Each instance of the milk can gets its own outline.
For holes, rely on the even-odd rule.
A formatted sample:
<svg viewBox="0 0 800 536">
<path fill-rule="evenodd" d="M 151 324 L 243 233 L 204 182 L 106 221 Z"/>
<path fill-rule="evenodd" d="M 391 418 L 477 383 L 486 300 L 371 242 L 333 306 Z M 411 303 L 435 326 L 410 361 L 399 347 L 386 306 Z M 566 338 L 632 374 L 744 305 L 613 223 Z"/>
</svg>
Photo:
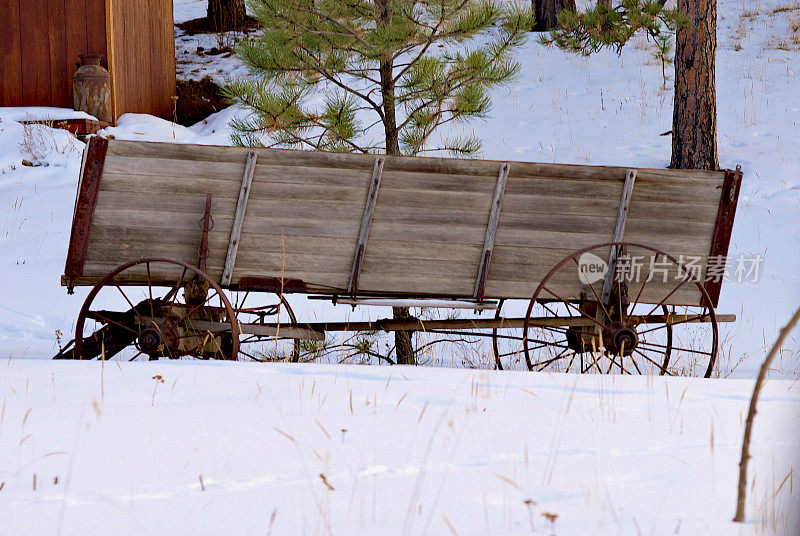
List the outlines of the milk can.
<svg viewBox="0 0 800 536">
<path fill-rule="evenodd" d="M 95 54 L 80 54 L 81 64 L 73 75 L 73 99 L 74 109 L 86 112 L 101 121 L 111 123 L 112 119 L 111 94 L 111 77 L 109 72 L 100 65 L 102 56 Z"/>
</svg>

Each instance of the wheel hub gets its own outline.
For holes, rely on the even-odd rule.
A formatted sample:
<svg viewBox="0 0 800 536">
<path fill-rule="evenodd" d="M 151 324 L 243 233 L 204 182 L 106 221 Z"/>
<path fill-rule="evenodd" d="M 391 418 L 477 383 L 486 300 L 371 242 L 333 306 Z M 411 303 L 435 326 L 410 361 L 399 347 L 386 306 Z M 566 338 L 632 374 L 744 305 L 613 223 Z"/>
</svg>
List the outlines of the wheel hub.
<svg viewBox="0 0 800 536">
<path fill-rule="evenodd" d="M 634 328 L 628 326 L 620 323 L 615 323 L 608 326 L 603 333 L 603 341 L 605 346 L 608 351 L 617 356 L 622 355 L 627 356 L 631 355 L 638 344 L 638 336 Z"/>
<path fill-rule="evenodd" d="M 162 343 L 162 338 L 160 333 L 156 328 L 149 327 L 142 330 L 137 340 L 137 347 L 143 352 L 149 354 L 153 354 L 157 353 Z"/>
<path fill-rule="evenodd" d="M 152 357 L 167 356 L 171 358 L 175 358 L 181 355 L 178 332 L 173 326 L 167 324 L 159 326 L 150 326 L 142 330 L 136 342 L 138 349 Z"/>
</svg>

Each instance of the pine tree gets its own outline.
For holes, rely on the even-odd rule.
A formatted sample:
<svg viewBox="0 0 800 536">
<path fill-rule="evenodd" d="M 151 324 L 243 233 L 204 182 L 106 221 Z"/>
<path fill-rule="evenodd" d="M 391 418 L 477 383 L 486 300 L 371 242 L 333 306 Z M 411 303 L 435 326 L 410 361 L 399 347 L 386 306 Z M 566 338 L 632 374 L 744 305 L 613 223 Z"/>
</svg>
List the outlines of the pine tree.
<svg viewBox="0 0 800 536">
<path fill-rule="evenodd" d="M 476 155 L 481 144 L 475 136 L 457 137 L 432 146 L 431 138 L 440 126 L 488 117 L 491 107 L 489 92 L 493 87 L 513 81 L 520 69 L 512 54 L 522 45 L 535 20 L 529 7 L 514 3 L 499 3 L 489 0 L 249 0 L 249 7 L 264 32 L 240 43 L 237 54 L 254 75 L 231 82 L 224 90 L 230 99 L 253 112 L 248 118 L 233 121 L 235 144 L 330 151 L 418 155 L 430 151 L 445 150 L 460 156 Z M 415 359 L 410 332 L 395 332 L 395 351 L 398 363 L 413 363 Z M 395 318 L 408 317 L 408 308 L 394 308 Z"/>
<path fill-rule="evenodd" d="M 716 0 L 679 0 L 677 9 L 664 9 L 665 0 L 623 0 L 617 7 L 612 7 L 610 0 L 599 0 L 598 4 L 582 13 L 572 10 L 562 11 L 558 17 L 559 27 L 543 38 L 543 43 L 586 55 L 609 47 L 620 53 L 622 48 L 637 31 L 643 31 L 655 41 L 663 68 L 674 61 L 667 56 L 671 51 L 671 42 L 662 32 L 675 33 L 675 94 L 673 115 L 671 168 L 684 169 L 718 169 L 716 117 L 715 63 L 716 39 Z"/>
<path fill-rule="evenodd" d="M 536 21 L 533 31 L 548 31 L 557 28 L 558 25 L 557 16 L 559 12 L 567 9 L 576 10 L 575 0 L 532 0 Z"/>
<path fill-rule="evenodd" d="M 680 169 L 718 169 L 716 85 L 715 79 L 716 31 L 716 0 L 678 0 L 678 8 L 687 13 L 690 23 L 678 28 L 676 38 L 675 71 L 675 93 L 672 134 L 672 154 L 670 167 Z"/>
<path fill-rule="evenodd" d="M 625 44 L 639 31 L 644 31 L 648 38 L 655 39 L 665 31 L 674 32 L 680 26 L 688 24 L 687 16 L 677 9 L 668 9 L 664 8 L 665 0 L 622 0 L 615 8 L 610 1 L 599 0 L 596 5 L 581 12 L 574 10 L 564 10 L 558 14 L 559 28 L 551 31 L 549 35 L 542 38 L 542 42 L 547 45 L 553 45 L 572 52 L 588 55 L 605 48 L 610 48 L 620 53 Z"/>
</svg>

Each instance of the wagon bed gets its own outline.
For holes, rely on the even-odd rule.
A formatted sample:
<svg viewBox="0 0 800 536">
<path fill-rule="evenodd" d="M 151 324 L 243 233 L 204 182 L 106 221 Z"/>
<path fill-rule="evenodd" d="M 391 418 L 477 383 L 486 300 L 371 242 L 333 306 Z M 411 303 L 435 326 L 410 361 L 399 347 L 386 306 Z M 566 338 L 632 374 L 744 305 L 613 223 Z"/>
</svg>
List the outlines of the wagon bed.
<svg viewBox="0 0 800 536">
<path fill-rule="evenodd" d="M 626 254 L 638 252 L 637 244 L 693 260 L 703 277 L 702 284 L 684 286 L 671 292 L 672 282 L 654 281 L 640 290 L 641 303 L 660 303 L 665 306 L 717 306 L 722 280 L 705 278 L 710 260 L 727 254 L 741 176 L 739 171 L 696 171 L 329 153 L 110 140 L 91 138 L 84 155 L 63 285 L 96 285 L 115 267 L 138 258 L 166 258 L 192 266 L 200 264 L 210 279 L 224 289 L 309 293 L 359 304 L 373 299 L 449 299 L 477 307 L 491 300 L 528 299 L 545 278 L 551 292 L 563 301 L 586 300 L 587 286 L 573 276 L 549 272 L 574 251 L 605 243 L 592 251 L 614 263 L 613 242 L 627 241 Z M 117 285 L 155 284 L 176 285 L 182 272 L 177 265 L 131 269 L 114 280 Z M 670 269 L 681 271 L 677 261 Z"/>
<path fill-rule="evenodd" d="M 485 278 L 484 298 L 529 298 L 536 285 L 559 260 L 576 249 L 613 240 L 625 178 L 630 168 L 327 153 L 124 141 L 93 138 L 84 161 L 64 280 L 65 285 L 93 285 L 111 269 L 137 257 L 165 257 L 194 264 L 202 236 L 197 227 L 204 214 L 207 193 L 213 195 L 206 273 L 221 283 L 232 240 L 233 224 L 249 153 L 257 155 L 231 277 L 223 286 L 237 286 L 241 278 L 281 278 L 304 281 L 310 293 L 348 295 L 358 241 L 376 162 L 382 162 L 382 173 L 358 277 L 357 295 L 474 298 L 500 169 L 507 166 L 508 174 Z M 735 172 L 638 169 L 624 236 L 627 241 L 645 243 L 668 253 L 699 257 L 705 271 L 708 255 L 726 255 L 731 229 L 721 229 L 735 210 Z M 695 288 L 676 294 L 670 304 L 696 304 L 701 297 Z M 713 302 L 717 303 L 720 288 L 708 285 Z M 153 274 L 153 278 L 174 281 L 174 274 Z M 580 289 L 566 288 L 563 293 L 576 297 Z"/>
</svg>

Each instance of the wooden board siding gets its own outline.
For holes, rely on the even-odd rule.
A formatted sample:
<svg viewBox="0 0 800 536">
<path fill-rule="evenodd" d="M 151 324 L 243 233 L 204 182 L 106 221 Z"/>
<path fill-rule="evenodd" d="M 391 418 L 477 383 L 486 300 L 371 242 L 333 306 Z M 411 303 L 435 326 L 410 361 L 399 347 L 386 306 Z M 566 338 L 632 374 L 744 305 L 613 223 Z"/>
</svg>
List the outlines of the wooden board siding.
<svg viewBox="0 0 800 536">
<path fill-rule="evenodd" d="M 0 65 L 2 65 L 2 74 L 0 74 L 0 106 L 8 106 L 22 103 L 22 69 L 20 39 L 20 5 L 15 2 L 2 1 L 0 5 L 0 36 L 2 36 L 4 46 L 0 47 Z"/>
<path fill-rule="evenodd" d="M 199 225 L 207 193 L 213 194 L 212 211 L 214 226 L 209 235 L 208 272 L 219 281 L 224 266 L 248 148 L 149 143 L 110 140 L 83 272 L 89 283 L 123 262 L 153 255 L 195 264 L 202 234 Z M 473 294 L 500 162 L 447 159 L 386 157 L 359 281 L 359 294 L 468 297 Z M 259 149 L 232 282 L 246 276 L 303 279 L 315 292 L 346 294 L 375 156 Z M 612 240 L 627 168 L 541 164 L 515 162 L 511 165 L 486 284 L 486 298 L 527 298 L 550 269 L 574 250 Z M 638 169 L 624 240 L 646 244 L 674 255 L 708 256 L 725 172 Z M 555 280 L 553 290 L 565 297 L 578 297 L 577 271 Z M 669 299 L 670 304 L 698 304 L 699 292 L 687 286 Z M 644 300 L 664 297 L 675 284 L 671 281 L 645 286 Z"/>
<path fill-rule="evenodd" d="M 106 56 L 105 0 L 4 0 L 0 5 L 0 33 L 3 37 L 2 64 L 4 69 L 0 74 L 0 106 L 38 105 L 72 108 L 72 77 L 80 54 L 100 54 L 104 56 L 103 65 L 107 67 Z"/>
<path fill-rule="evenodd" d="M 176 92 L 174 38 L 172 7 L 172 0 L 106 0 L 108 7 L 108 21 L 110 29 L 109 52 L 111 59 L 111 72 L 114 83 L 113 94 L 115 117 L 127 112 L 147 113 L 170 119 L 173 115 L 172 98 Z"/>
<path fill-rule="evenodd" d="M 4 41 L 0 53 L 0 106 L 49 106 L 73 108 L 72 79 L 80 54 L 99 54 L 103 56 L 102 65 L 112 73 L 115 117 L 127 112 L 149 113 L 167 118 L 172 118 L 172 97 L 175 93 L 175 63 L 171 0 L 12 0 L 1 0 L 0 5 L 0 35 Z M 107 21 L 115 21 L 114 27 L 108 26 Z"/>
</svg>

